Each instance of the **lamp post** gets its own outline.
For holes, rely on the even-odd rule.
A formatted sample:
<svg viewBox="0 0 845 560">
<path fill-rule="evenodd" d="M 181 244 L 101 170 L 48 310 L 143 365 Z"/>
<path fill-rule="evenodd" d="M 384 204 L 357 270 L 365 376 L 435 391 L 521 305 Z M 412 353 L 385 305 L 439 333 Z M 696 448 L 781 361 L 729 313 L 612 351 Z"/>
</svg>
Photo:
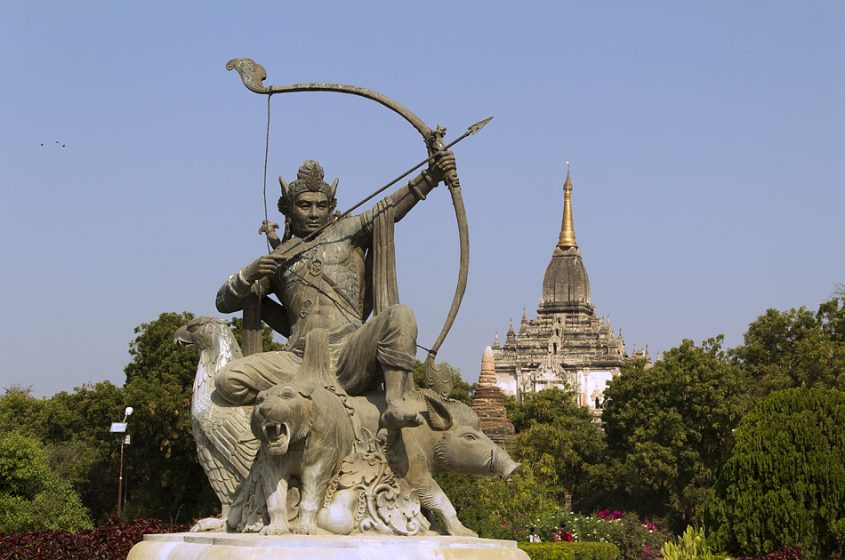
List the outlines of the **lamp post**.
<svg viewBox="0 0 845 560">
<path fill-rule="evenodd" d="M 124 417 L 122 422 L 115 422 L 111 424 L 110 432 L 120 434 L 121 440 L 120 460 L 118 484 L 117 511 L 117 516 L 122 519 L 122 507 L 123 475 L 124 453 L 124 447 L 129 444 L 129 435 L 125 433 L 127 429 L 127 419 L 135 410 L 130 406 L 126 406 L 124 413 Z"/>
</svg>

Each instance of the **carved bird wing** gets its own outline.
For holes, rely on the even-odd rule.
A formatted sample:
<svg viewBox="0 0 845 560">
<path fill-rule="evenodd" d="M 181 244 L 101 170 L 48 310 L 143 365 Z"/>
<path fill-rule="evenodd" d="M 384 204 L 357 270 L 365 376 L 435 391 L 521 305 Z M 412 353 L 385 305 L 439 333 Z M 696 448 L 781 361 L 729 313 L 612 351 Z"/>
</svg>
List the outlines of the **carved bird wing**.
<svg viewBox="0 0 845 560">
<path fill-rule="evenodd" d="M 213 407 L 209 418 L 209 429 L 208 436 L 215 448 L 225 456 L 240 477 L 246 478 L 251 467 L 260 444 L 251 431 L 250 422 L 253 406 L 235 406 L 223 404 Z M 215 400 L 219 400 L 215 394 Z"/>
<path fill-rule="evenodd" d="M 198 458 L 204 469 L 211 485 L 217 496 L 224 505 L 232 504 L 248 474 L 259 448 L 259 441 L 249 433 L 250 438 L 245 440 L 238 438 L 235 431 L 231 431 L 234 423 L 229 423 L 228 427 L 221 430 L 206 432 L 201 430 L 200 434 L 195 434 L 197 441 Z"/>
<path fill-rule="evenodd" d="M 196 318 L 176 332 L 176 341 L 182 344 L 196 347 L 200 353 L 192 401 L 192 424 L 199 460 L 215 493 L 224 505 L 231 504 L 248 474 L 260 446 L 250 429 L 251 406 L 234 406 L 221 399 L 214 391 L 214 375 L 229 361 L 240 356 L 240 350 L 231 332 L 224 322 L 218 319 Z"/>
</svg>

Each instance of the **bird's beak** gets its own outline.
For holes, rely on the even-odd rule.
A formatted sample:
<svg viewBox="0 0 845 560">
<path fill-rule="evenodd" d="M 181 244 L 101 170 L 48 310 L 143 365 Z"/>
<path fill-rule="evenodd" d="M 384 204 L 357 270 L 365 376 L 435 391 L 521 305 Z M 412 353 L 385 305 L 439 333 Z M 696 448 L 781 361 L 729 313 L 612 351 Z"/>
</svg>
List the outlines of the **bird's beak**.
<svg viewBox="0 0 845 560">
<path fill-rule="evenodd" d="M 190 333 L 187 329 L 186 326 L 182 326 L 175 332 L 174 337 L 174 342 L 177 346 L 184 347 L 189 347 L 193 345 L 193 341 Z"/>
</svg>

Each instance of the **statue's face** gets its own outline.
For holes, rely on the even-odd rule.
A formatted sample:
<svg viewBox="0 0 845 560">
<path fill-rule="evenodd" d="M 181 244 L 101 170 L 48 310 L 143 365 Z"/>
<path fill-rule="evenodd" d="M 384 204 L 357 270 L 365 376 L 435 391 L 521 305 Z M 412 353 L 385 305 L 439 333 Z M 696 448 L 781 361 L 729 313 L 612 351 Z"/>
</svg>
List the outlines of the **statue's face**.
<svg viewBox="0 0 845 560">
<path fill-rule="evenodd" d="M 328 198 L 324 193 L 311 191 L 307 191 L 299 194 L 295 200 L 291 214 L 291 227 L 294 234 L 301 237 L 308 235 L 328 223 L 332 209 L 332 206 Z"/>
</svg>

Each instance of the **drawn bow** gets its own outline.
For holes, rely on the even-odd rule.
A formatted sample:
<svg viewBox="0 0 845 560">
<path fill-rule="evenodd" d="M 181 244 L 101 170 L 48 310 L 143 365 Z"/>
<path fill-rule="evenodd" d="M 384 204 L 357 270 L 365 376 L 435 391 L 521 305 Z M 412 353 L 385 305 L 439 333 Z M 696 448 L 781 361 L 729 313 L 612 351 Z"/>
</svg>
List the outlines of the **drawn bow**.
<svg viewBox="0 0 845 560">
<path fill-rule="evenodd" d="M 400 115 L 407 121 L 422 135 L 429 157 L 444 147 L 445 128 L 438 126 L 433 130 L 405 106 L 380 93 L 360 86 L 326 83 L 302 83 L 279 86 L 267 86 L 263 83 L 266 78 L 266 69 L 249 58 L 231 59 L 226 66 L 227 70 L 236 70 L 247 88 L 255 93 L 269 95 L 293 92 L 335 92 L 355 95 L 375 101 Z M 439 335 L 430 349 L 425 362 L 425 373 L 428 383 L 441 397 L 446 398 L 452 391 L 452 382 L 451 371 L 447 368 L 438 367 L 435 362 L 436 354 L 449 332 L 459 310 L 464 294 L 468 277 L 469 251 L 468 225 L 459 181 L 456 173 L 453 180 L 447 182 L 455 211 L 460 243 L 460 264 L 457 283 L 449 312 Z"/>
</svg>

